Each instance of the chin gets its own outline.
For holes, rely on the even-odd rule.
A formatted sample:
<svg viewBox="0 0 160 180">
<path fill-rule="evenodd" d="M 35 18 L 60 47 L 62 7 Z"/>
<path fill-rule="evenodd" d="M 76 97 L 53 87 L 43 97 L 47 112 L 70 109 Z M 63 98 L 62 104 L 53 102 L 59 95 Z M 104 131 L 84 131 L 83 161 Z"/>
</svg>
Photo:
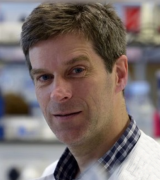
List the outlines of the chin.
<svg viewBox="0 0 160 180">
<path fill-rule="evenodd" d="M 71 135 L 65 134 L 67 135 L 57 135 L 57 139 L 61 142 L 67 145 L 68 146 L 75 146 L 82 145 L 84 143 L 85 139 L 84 134 L 83 136 L 81 135 L 82 136 L 78 135 Z"/>
</svg>

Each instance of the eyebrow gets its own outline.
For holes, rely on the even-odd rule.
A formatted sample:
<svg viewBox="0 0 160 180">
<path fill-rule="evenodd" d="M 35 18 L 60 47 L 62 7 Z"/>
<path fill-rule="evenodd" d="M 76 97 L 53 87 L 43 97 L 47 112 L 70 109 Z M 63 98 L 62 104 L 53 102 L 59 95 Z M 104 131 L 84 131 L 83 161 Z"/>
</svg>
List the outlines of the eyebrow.
<svg viewBox="0 0 160 180">
<path fill-rule="evenodd" d="M 64 63 L 64 65 L 69 66 L 67 65 L 72 65 L 80 61 L 84 61 L 89 62 L 89 58 L 87 56 L 83 55 L 73 58 L 70 60 Z M 31 69 L 30 74 L 33 79 L 33 76 L 37 74 L 46 73 L 46 69 L 40 68 L 38 69 Z"/>
<path fill-rule="evenodd" d="M 72 65 L 76 63 L 77 62 L 81 61 L 85 61 L 89 62 L 89 58 L 88 57 L 84 55 L 80 55 L 80 56 L 73 58 L 70 60 L 64 63 L 66 65 Z"/>
</svg>

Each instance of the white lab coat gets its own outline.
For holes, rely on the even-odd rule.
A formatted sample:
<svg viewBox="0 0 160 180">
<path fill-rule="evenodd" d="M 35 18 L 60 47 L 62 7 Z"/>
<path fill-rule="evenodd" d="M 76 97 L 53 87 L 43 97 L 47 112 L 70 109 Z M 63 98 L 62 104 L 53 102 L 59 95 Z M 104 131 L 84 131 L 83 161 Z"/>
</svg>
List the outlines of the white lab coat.
<svg viewBox="0 0 160 180">
<path fill-rule="evenodd" d="M 160 144 L 159 144 L 154 140 L 142 132 L 141 131 L 141 135 L 137 143 L 128 156 L 125 160 L 120 166 L 116 167 L 112 175 L 108 180 L 160 180 Z M 53 173 L 56 167 L 56 165 L 58 161 L 56 161 L 48 167 L 46 169 L 43 174 L 41 178 L 37 179 L 38 180 L 55 180 L 53 176 Z M 97 180 L 101 180 L 100 176 Z M 91 180 L 93 179 L 88 179 L 87 175 L 87 180 Z M 86 180 L 85 177 L 81 179 Z"/>
</svg>

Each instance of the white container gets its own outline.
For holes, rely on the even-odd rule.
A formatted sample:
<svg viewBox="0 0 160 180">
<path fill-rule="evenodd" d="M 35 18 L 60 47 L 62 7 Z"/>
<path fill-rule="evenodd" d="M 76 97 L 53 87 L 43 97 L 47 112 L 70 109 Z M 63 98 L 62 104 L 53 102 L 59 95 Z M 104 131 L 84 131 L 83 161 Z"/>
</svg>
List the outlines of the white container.
<svg viewBox="0 0 160 180">
<path fill-rule="evenodd" d="M 3 118 L 3 123 L 5 131 L 5 139 L 8 140 L 38 140 L 40 137 L 40 128 L 41 122 L 40 124 L 39 120 L 34 117 L 24 116 L 9 116 L 11 117 L 7 117 Z"/>
<path fill-rule="evenodd" d="M 153 120 L 155 109 L 149 95 L 150 89 L 150 88 L 149 84 L 145 81 L 137 81 L 139 82 L 134 82 L 130 84 L 130 96 L 127 100 L 126 99 L 128 112 L 135 120 L 139 128 L 143 131 L 148 135 L 152 137 L 153 137 Z"/>
</svg>

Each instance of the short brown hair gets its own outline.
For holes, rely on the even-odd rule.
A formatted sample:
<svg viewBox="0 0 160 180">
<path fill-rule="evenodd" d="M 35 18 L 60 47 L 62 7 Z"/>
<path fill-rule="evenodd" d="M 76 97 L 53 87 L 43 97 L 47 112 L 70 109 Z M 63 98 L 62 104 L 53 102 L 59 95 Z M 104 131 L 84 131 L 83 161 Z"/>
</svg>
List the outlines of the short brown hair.
<svg viewBox="0 0 160 180">
<path fill-rule="evenodd" d="M 22 27 L 21 40 L 21 44 L 24 54 L 26 58 L 29 71 L 32 69 L 29 57 L 29 48 L 35 45 L 38 41 L 46 40 L 51 37 L 54 37 L 60 34 L 73 32 L 80 33 L 86 38 L 91 41 L 95 50 L 97 54 L 101 56 L 105 63 L 107 69 L 110 73 L 117 58 L 126 53 L 126 49 L 125 30 L 122 22 L 115 12 L 111 5 L 105 5 L 98 3 L 77 4 L 73 3 L 57 3 L 59 4 L 51 3 L 43 3 L 33 10 L 24 23 Z"/>
</svg>

